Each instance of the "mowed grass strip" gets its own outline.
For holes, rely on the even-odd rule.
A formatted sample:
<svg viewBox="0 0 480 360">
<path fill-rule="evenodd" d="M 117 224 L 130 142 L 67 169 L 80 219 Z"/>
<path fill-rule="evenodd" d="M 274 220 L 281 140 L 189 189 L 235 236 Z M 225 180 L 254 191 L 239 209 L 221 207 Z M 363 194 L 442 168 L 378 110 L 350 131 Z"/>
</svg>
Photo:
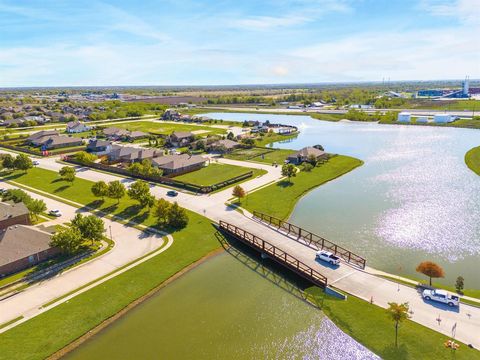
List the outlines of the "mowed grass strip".
<svg viewBox="0 0 480 360">
<path fill-rule="evenodd" d="M 59 350 L 118 312 L 137 299 L 144 295 L 181 270 L 221 246 L 215 236 L 216 230 L 208 219 L 189 211 L 189 223 L 186 228 L 173 233 L 174 242 L 168 250 L 122 274 L 97 286 L 42 314 L 0 335 L 0 359 L 32 360 L 43 359 Z"/>
<path fill-rule="evenodd" d="M 468 167 L 478 175 L 480 175 L 480 146 L 478 147 L 473 148 L 466 153 L 465 158 L 465 162 Z"/>
<path fill-rule="evenodd" d="M 345 301 L 326 295 L 318 288 L 313 287 L 305 290 L 311 300 L 319 305 L 327 316 L 344 332 L 384 359 L 400 360 L 411 359 L 455 359 L 459 360 L 468 359 L 480 359 L 480 351 L 469 348 L 464 344 L 454 353 L 449 349 L 445 348 L 444 343 L 449 337 L 409 320 L 401 324 L 399 328 L 398 348 L 395 347 L 395 334 L 394 323 L 388 316 L 385 309 L 350 295 Z"/>
<path fill-rule="evenodd" d="M 247 196 L 242 202 L 242 206 L 251 212 L 255 210 L 263 212 L 281 219 L 286 219 L 293 209 L 300 197 L 310 190 L 322 184 L 349 172 L 364 163 L 361 160 L 351 157 L 339 155 L 330 159 L 325 163 L 316 167 L 310 172 L 299 171 L 296 177 L 292 178 L 290 183 L 286 180 L 275 183 L 257 191 Z"/>
<path fill-rule="evenodd" d="M 253 171 L 253 175 L 250 179 L 265 174 L 266 170 L 243 167 L 228 164 L 216 163 L 212 163 L 199 170 L 178 176 L 173 179 L 201 186 L 208 186 L 216 184 Z"/>
</svg>

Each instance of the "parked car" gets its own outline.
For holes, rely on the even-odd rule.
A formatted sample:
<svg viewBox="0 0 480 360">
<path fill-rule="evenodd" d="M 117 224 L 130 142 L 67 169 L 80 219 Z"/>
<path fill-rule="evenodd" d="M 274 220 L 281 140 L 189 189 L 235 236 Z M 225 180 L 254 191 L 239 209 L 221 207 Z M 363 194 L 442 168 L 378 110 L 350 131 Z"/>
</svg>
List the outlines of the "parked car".
<svg viewBox="0 0 480 360">
<path fill-rule="evenodd" d="M 340 258 L 336 256 L 332 253 L 328 251 L 324 250 L 321 250 L 316 252 L 316 259 L 317 259 L 328 262 L 329 263 L 333 265 L 339 265 L 340 261 Z"/>
<path fill-rule="evenodd" d="M 33 160 L 32 163 L 35 167 L 36 166 L 40 165 L 40 162 L 37 160 Z"/>
<path fill-rule="evenodd" d="M 173 190 L 171 190 L 167 192 L 167 195 L 172 197 L 176 197 L 178 194 L 178 192 Z"/>
<path fill-rule="evenodd" d="M 444 290 L 432 289 L 425 289 L 422 294 L 422 297 L 426 300 L 431 300 L 442 303 L 446 304 L 451 307 L 458 306 L 459 306 L 459 297 L 455 295 L 451 294 Z"/>
<path fill-rule="evenodd" d="M 49 214 L 53 216 L 58 217 L 62 216 L 62 214 L 60 210 L 56 209 L 52 210 L 51 211 L 50 209 Z"/>
</svg>

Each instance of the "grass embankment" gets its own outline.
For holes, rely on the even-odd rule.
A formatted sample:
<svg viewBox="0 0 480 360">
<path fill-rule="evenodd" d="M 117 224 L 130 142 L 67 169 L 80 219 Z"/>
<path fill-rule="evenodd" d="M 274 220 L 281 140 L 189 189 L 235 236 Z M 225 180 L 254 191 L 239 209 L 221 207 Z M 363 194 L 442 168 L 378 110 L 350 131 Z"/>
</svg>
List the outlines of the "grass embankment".
<svg viewBox="0 0 480 360">
<path fill-rule="evenodd" d="M 242 149 L 236 150 L 231 153 L 224 155 L 225 158 L 236 160 L 258 162 L 269 164 L 277 163 L 278 165 L 282 165 L 289 155 L 295 152 L 294 150 L 284 149 L 276 149 L 254 148 L 249 149 Z"/>
<path fill-rule="evenodd" d="M 242 206 L 250 211 L 257 210 L 282 219 L 286 219 L 293 209 L 300 197 L 310 190 L 322 184 L 338 177 L 346 173 L 363 164 L 362 160 L 346 156 L 339 155 L 331 158 L 325 163 L 316 167 L 310 172 L 300 171 L 296 177 L 292 178 L 290 183 L 286 180 L 275 183 L 257 191 L 246 197 L 242 202 Z"/>
<path fill-rule="evenodd" d="M 409 320 L 401 324 L 399 330 L 399 347 L 395 348 L 395 335 L 394 324 L 387 315 L 386 310 L 350 295 L 345 301 L 324 294 L 317 288 L 310 288 L 305 291 L 310 295 L 310 299 L 317 303 L 323 311 L 339 328 L 378 355 L 385 359 L 458 359 L 480 359 L 480 352 L 463 345 L 453 354 L 451 350 L 444 347 L 444 343 L 449 337 Z"/>
<path fill-rule="evenodd" d="M 480 175 L 480 146 L 478 147 L 473 148 L 466 153 L 465 158 L 465 162 L 468 167 L 474 172 L 478 175 Z"/>
<path fill-rule="evenodd" d="M 253 175 L 250 179 L 265 174 L 265 170 L 244 167 L 227 164 L 213 163 L 199 170 L 193 172 L 178 176 L 173 179 L 201 186 L 208 186 L 223 182 L 246 173 L 253 170 Z"/>
<path fill-rule="evenodd" d="M 189 212 L 190 221 L 185 229 L 173 233 L 174 242 L 168 250 L 122 274 L 81 294 L 58 306 L 0 335 L 0 358 L 9 359 L 42 359 L 47 357 L 81 336 L 99 324 L 117 313 L 135 300 L 144 295 L 181 270 L 219 247 L 219 243 L 215 237 L 215 229 L 207 219 L 199 215 Z"/>
</svg>

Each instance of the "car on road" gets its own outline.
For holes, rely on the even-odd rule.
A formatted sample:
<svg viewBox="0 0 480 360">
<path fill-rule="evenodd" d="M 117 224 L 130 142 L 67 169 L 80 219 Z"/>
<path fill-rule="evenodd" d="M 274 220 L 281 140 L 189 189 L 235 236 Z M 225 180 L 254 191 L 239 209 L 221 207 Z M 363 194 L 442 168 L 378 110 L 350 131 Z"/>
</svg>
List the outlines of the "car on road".
<svg viewBox="0 0 480 360">
<path fill-rule="evenodd" d="M 324 250 L 320 250 L 316 252 L 316 259 L 318 259 L 329 263 L 333 265 L 339 265 L 340 261 L 340 258 L 328 251 Z"/>
<path fill-rule="evenodd" d="M 33 160 L 32 163 L 35 167 L 36 166 L 40 165 L 40 162 L 37 160 Z"/>
<path fill-rule="evenodd" d="M 167 195 L 171 197 L 176 197 L 178 194 L 178 192 L 174 190 L 171 190 L 167 192 Z"/>
<path fill-rule="evenodd" d="M 62 216 L 62 214 L 60 210 L 56 209 L 52 210 L 50 210 L 49 213 L 49 215 L 56 216 L 54 217 L 58 217 Z"/>
<path fill-rule="evenodd" d="M 434 289 L 426 289 L 422 292 L 422 296 L 426 301 L 430 300 L 446 304 L 451 307 L 458 306 L 459 306 L 459 301 L 460 301 L 458 296 L 451 294 L 444 290 Z"/>
</svg>

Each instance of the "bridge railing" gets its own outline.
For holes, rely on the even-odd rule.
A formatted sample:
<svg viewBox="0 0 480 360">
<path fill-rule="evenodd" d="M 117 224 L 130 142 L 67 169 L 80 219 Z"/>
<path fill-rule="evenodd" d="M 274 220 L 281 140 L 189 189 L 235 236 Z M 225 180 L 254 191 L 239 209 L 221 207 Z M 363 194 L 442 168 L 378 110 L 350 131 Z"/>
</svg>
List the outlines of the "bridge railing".
<svg viewBox="0 0 480 360">
<path fill-rule="evenodd" d="M 272 244 L 236 226 L 221 220 L 219 224 L 220 229 L 259 251 L 268 255 L 272 259 L 280 264 L 285 266 L 299 275 L 319 286 L 323 287 L 327 287 L 327 278 L 314 269 L 293 256 Z"/>
<path fill-rule="evenodd" d="M 359 268 L 364 269 L 366 265 L 366 259 L 328 240 L 300 227 L 272 216 L 256 211 L 253 212 L 254 217 L 261 221 L 274 226 L 288 233 L 296 236 L 297 238 L 302 240 L 309 245 L 314 245 L 320 250 L 328 250 L 348 263 Z"/>
</svg>

